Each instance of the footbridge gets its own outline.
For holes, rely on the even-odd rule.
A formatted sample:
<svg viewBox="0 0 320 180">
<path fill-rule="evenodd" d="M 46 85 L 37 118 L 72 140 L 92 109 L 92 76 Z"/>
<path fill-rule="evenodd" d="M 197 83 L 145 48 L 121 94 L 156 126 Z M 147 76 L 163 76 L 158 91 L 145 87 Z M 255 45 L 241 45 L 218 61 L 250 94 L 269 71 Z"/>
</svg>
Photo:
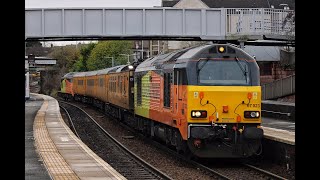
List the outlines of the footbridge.
<svg viewBox="0 0 320 180">
<path fill-rule="evenodd" d="M 76 40 L 124 39 L 193 40 L 228 41 L 250 41 L 267 39 L 280 40 L 286 42 L 294 43 L 295 37 L 295 12 L 291 10 L 263 8 L 226 8 L 192 9 L 162 8 L 155 8 L 39 8 L 25 8 L 25 37 L 26 41 L 39 40 L 43 41 Z"/>
</svg>

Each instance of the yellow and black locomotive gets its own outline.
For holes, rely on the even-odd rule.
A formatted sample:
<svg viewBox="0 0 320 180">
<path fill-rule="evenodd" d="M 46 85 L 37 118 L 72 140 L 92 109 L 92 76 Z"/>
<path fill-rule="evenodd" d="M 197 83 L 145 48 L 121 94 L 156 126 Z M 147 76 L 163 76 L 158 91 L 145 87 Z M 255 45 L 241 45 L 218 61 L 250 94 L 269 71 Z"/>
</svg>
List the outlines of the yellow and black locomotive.
<svg viewBox="0 0 320 180">
<path fill-rule="evenodd" d="M 63 86 L 72 84 L 72 88 L 62 87 L 61 96 L 92 103 L 114 116 L 147 135 L 163 141 L 169 146 L 175 147 L 178 151 L 186 153 L 188 152 L 198 157 L 213 158 L 221 157 L 228 158 L 239 158 L 251 156 L 260 150 L 263 131 L 260 126 L 261 122 L 261 93 L 259 68 L 254 58 L 242 50 L 235 46 L 227 44 L 209 44 L 180 50 L 166 54 L 162 54 L 145 60 L 137 66 L 126 65 L 109 68 L 103 70 L 69 74 L 63 77 Z M 73 89 L 67 93 L 66 89 Z"/>
</svg>

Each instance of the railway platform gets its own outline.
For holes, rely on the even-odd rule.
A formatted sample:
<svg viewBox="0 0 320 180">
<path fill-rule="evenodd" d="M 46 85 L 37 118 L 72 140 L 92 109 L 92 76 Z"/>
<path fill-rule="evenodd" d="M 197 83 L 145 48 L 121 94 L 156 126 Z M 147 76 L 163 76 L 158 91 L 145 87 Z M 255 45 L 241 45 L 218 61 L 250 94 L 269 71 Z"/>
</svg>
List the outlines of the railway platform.
<svg viewBox="0 0 320 180">
<path fill-rule="evenodd" d="M 26 166 L 25 175 L 26 179 L 114 179 L 126 179 L 98 156 L 85 145 L 82 141 L 78 139 L 64 122 L 61 116 L 58 101 L 49 96 L 37 94 L 31 94 L 30 101 L 26 101 L 26 110 L 25 114 L 26 128 L 26 159 L 30 160 L 30 162 L 26 161 Z M 37 100 L 32 103 L 32 99 Z M 31 125 L 33 129 L 33 134 L 32 132 Z"/>
<path fill-rule="evenodd" d="M 34 145 L 33 122 L 36 115 L 43 103 L 43 99 L 41 97 L 35 96 L 32 95 L 25 103 L 25 179 L 27 180 L 31 179 L 40 180 L 49 180 L 51 179 L 45 167 L 38 154 Z"/>
<path fill-rule="evenodd" d="M 290 120 L 285 120 L 277 118 L 265 117 L 262 116 L 262 127 L 264 131 L 264 137 L 262 142 L 263 152 L 263 157 L 278 164 L 283 164 L 288 169 L 295 169 L 295 123 Z"/>
<path fill-rule="evenodd" d="M 272 118 L 262 117 L 262 127 L 264 131 L 264 138 L 267 139 L 274 141 L 291 145 L 295 145 L 295 123 L 278 119 Z"/>
<path fill-rule="evenodd" d="M 278 101 L 277 101 L 266 100 L 262 101 L 262 126 L 264 130 L 264 135 L 265 139 L 267 139 L 278 142 L 283 143 L 290 145 L 295 145 L 295 103 L 284 102 Z"/>
</svg>

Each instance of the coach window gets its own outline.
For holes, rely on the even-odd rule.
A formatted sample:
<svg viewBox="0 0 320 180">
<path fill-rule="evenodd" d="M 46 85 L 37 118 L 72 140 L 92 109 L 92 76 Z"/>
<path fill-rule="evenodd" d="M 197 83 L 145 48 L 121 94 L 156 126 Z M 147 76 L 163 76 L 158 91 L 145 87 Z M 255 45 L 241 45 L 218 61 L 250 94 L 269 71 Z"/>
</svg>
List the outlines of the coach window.
<svg viewBox="0 0 320 180">
<path fill-rule="evenodd" d="M 78 85 L 82 85 L 81 86 L 83 85 L 83 80 L 78 80 Z"/>
<path fill-rule="evenodd" d="M 129 84 L 127 83 L 128 77 L 126 76 L 124 76 L 124 79 L 123 82 L 124 80 L 123 91 L 124 96 L 126 93 L 126 84 Z"/>
<path fill-rule="evenodd" d="M 119 86 L 119 93 L 122 93 L 122 76 L 120 76 L 119 79 L 120 79 Z"/>
<path fill-rule="evenodd" d="M 170 86 L 172 82 L 172 73 L 164 73 L 164 91 L 163 95 L 164 103 L 164 107 L 170 107 Z"/>
<path fill-rule="evenodd" d="M 100 78 L 99 81 L 99 86 L 102 87 L 104 86 L 104 83 L 103 78 Z"/>
</svg>

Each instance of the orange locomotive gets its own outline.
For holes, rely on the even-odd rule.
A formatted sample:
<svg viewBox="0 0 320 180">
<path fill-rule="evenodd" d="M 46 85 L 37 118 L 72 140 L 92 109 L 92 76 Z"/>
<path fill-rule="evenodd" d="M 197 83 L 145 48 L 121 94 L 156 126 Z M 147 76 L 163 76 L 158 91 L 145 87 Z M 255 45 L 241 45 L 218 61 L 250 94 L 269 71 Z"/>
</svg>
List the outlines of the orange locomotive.
<svg viewBox="0 0 320 180">
<path fill-rule="evenodd" d="M 168 145 L 174 147 L 181 152 L 194 154 L 194 156 L 207 158 L 226 157 L 236 158 L 247 157 L 257 153 L 261 147 L 261 140 L 263 136 L 263 131 L 260 127 L 261 121 L 261 90 L 259 78 L 259 68 L 254 58 L 235 46 L 224 44 L 209 44 L 164 54 L 150 58 L 141 63 L 135 68 L 131 66 L 120 66 L 106 69 L 103 77 L 99 77 L 99 71 L 91 72 L 86 75 L 79 73 L 73 74 L 74 99 L 91 103 L 103 109 L 110 114 L 147 135 L 163 141 Z M 86 86 L 82 86 L 85 90 L 81 92 L 76 83 L 83 78 Z M 93 79 L 93 89 L 89 90 L 89 83 Z M 99 92 L 98 87 L 104 88 Z"/>
</svg>

